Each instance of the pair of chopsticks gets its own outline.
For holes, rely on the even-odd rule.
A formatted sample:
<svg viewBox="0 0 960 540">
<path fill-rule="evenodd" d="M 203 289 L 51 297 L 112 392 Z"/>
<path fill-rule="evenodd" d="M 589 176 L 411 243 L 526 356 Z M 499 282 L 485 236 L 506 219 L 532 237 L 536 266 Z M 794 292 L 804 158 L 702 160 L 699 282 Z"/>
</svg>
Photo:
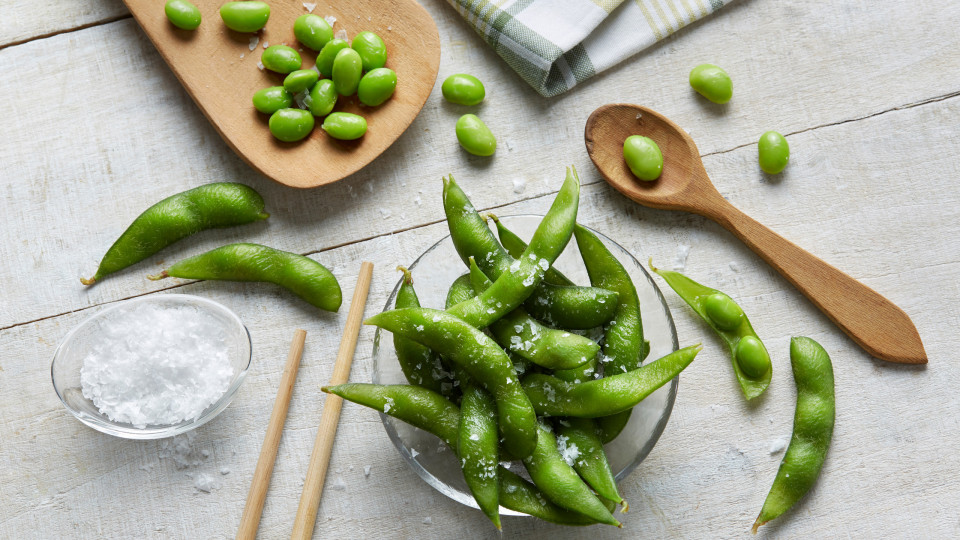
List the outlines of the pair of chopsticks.
<svg viewBox="0 0 960 540">
<path fill-rule="evenodd" d="M 236 538 L 240 540 L 253 540 L 257 532 L 291 396 L 305 341 L 306 332 L 298 329 L 294 335 L 270 420 Z M 292 539 L 308 539 L 312 536 L 343 400 L 338 396 L 327 394 L 293 529 Z M 363 262 L 361 268 L 330 383 L 335 385 L 347 383 L 367 297 L 372 278 L 373 266 L 371 262 Z"/>
</svg>

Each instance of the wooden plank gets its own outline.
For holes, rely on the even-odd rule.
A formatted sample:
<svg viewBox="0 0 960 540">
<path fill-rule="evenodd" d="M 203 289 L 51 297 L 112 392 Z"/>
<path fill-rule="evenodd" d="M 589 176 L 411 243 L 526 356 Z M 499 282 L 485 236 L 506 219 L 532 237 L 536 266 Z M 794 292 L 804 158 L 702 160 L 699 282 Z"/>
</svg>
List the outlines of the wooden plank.
<svg viewBox="0 0 960 540">
<path fill-rule="evenodd" d="M 337 185 L 310 191 L 290 191 L 256 174 L 226 148 L 131 19 L 0 50 L 0 64 L 18 66 L 0 82 L 0 91 L 8 100 L 0 115 L 7 139 L 19 143 L 0 146 L 3 186 L 0 207 L 10 241 L 0 246 L 0 292 L 11 301 L 0 304 L 0 328 L 154 290 L 167 285 L 147 283 L 141 278 L 162 264 L 229 241 L 245 239 L 299 252 L 314 251 L 439 220 L 439 178 L 453 171 L 482 208 L 554 191 L 565 161 L 579 165 L 586 181 L 595 180 L 582 146 L 580 123 L 594 107 L 609 101 L 641 101 L 664 112 L 693 132 L 703 152 L 713 152 L 752 142 L 760 132 L 773 127 L 787 133 L 873 113 L 960 89 L 960 51 L 954 31 L 960 5 L 898 4 L 876 9 L 784 3 L 735 3 L 714 19 L 695 26 L 567 96 L 547 102 L 531 91 L 468 30 L 457 14 L 437 0 L 426 3 L 439 24 L 444 52 L 440 76 L 467 69 L 487 82 L 488 101 L 477 109 L 500 138 L 500 152 L 491 160 L 468 156 L 456 146 L 452 125 L 465 109 L 447 104 L 434 94 L 409 131 L 375 163 Z M 104 251 L 140 211 L 165 196 L 202 183 L 224 179 L 242 181 L 264 192 L 274 216 L 268 224 L 206 233 L 88 290 L 76 280 L 92 271 Z M 735 75 L 738 94 L 725 112 L 706 104 L 686 87 L 686 68 L 702 60 L 707 49 Z M 887 39 L 908 34 L 915 48 L 889 47 Z M 763 52 L 783 49 L 795 53 L 795 63 Z M 256 62 L 253 53 L 223 62 Z M 775 227 L 780 219 L 776 212 L 765 222 Z M 744 176 L 733 167 L 730 181 Z M 853 166 L 837 156 L 837 167 Z M 820 20 L 836 21 L 836 27 L 819 24 Z"/>
<path fill-rule="evenodd" d="M 618 240 L 637 256 L 670 268 L 688 246 L 684 267 L 691 276 L 727 291 L 739 301 L 774 355 L 774 378 L 765 398 L 748 406 L 741 398 L 723 348 L 673 293 L 665 292 L 682 344 L 703 340 L 706 349 L 683 377 L 671 422 L 650 457 L 621 485 L 632 511 L 622 517 L 627 530 L 590 528 L 596 538 L 622 538 L 626 533 L 663 537 L 731 537 L 746 534 L 772 481 L 781 455 L 770 454 L 770 445 L 791 433 L 794 391 L 786 354 L 790 335 L 809 335 L 823 344 L 834 359 L 838 404 L 837 431 L 821 478 L 809 498 L 762 534 L 780 537 L 949 537 L 957 535 L 956 521 L 940 501 L 956 499 L 960 421 L 948 412 L 960 407 L 955 387 L 960 368 L 953 358 L 958 341 L 944 322 L 960 320 L 957 291 L 960 196 L 952 184 L 958 173 L 956 139 L 949 134 L 960 118 L 960 99 L 953 99 L 789 137 L 795 157 L 784 177 L 774 182 L 757 171 L 751 147 L 709 157 L 706 166 L 729 199 L 793 240 L 889 296 L 913 316 L 931 358 L 928 369 L 893 366 L 870 359 L 785 282 L 718 226 L 692 215 L 638 208 L 600 184 L 584 188 L 580 220 Z M 220 537 L 234 534 L 280 375 L 290 329 L 302 326 L 310 333 L 261 526 L 265 538 L 288 536 L 322 401 L 317 389 L 329 378 L 345 312 L 325 316 L 277 289 L 251 284 L 198 283 L 180 288 L 225 303 L 243 317 L 254 339 L 255 362 L 234 403 L 218 419 L 199 429 L 192 446 L 211 455 L 182 471 L 163 455 L 163 442 L 120 441 L 86 429 L 64 412 L 50 386 L 47 365 L 60 338 L 88 314 L 88 310 L 1 331 L 0 424 L 0 488 L 6 495 L 0 537 Z M 332 481 L 345 485 L 325 495 L 317 525 L 317 537 L 497 537 L 484 516 L 444 498 L 409 471 L 388 441 L 375 412 L 347 405 L 329 469 Z M 443 223 L 329 250 L 315 257 L 333 268 L 349 298 L 359 261 L 370 258 L 377 268 L 366 313 L 380 309 L 398 277 L 391 269 L 397 262 L 407 262 L 445 232 Z M 584 530 L 566 530 L 519 517 L 503 520 L 507 537 L 580 538 Z M 352 380 L 369 381 L 373 331 L 367 327 L 361 334 Z M 501 214 L 543 213 L 553 197 L 545 196 L 506 206 Z M 190 473 L 220 474 L 221 488 L 208 494 L 195 491 Z M 928 138 L 903 138 L 916 125 L 927 126 Z"/>
<path fill-rule="evenodd" d="M 89 26 L 97 25 L 130 14 L 121 0 L 76 0 L 68 5 L 54 0 L 39 0 L 30 2 L 14 0 L 0 0 L 0 12 L 3 16 L 0 20 L 0 48 L 51 35 Z"/>
</svg>

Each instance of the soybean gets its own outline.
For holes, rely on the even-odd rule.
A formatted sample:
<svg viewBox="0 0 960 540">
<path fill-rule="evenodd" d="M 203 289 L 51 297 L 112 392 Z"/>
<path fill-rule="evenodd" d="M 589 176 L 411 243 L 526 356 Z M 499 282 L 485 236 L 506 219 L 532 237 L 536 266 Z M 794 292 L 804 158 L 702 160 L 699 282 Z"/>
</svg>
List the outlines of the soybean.
<svg viewBox="0 0 960 540">
<path fill-rule="evenodd" d="M 171 277 L 191 279 L 237 281 L 242 282 L 269 282 L 287 289 L 314 306 L 323 310 L 337 312 L 342 302 L 342 292 L 336 277 L 324 266 L 310 258 L 260 245 L 247 243 L 238 243 L 224 246 L 178 262 L 158 275 L 148 277 L 155 280 Z"/>
<path fill-rule="evenodd" d="M 186 0 L 168 0 L 165 5 L 164 10 L 169 21 L 176 27 L 186 30 L 195 30 L 201 23 L 201 13 L 195 5 Z"/>
<path fill-rule="evenodd" d="M 357 89 L 358 98 L 362 104 L 369 106 L 379 106 L 392 96 L 397 86 L 397 76 L 395 72 L 388 68 L 376 68 L 362 76 Z"/>
<path fill-rule="evenodd" d="M 293 142 L 301 140 L 308 136 L 312 130 L 315 124 L 314 116 L 310 112 L 294 108 L 281 109 L 272 114 L 269 120 L 269 129 L 275 138 L 281 141 L 288 142 Z"/>
<path fill-rule="evenodd" d="M 732 80 L 725 70 L 713 64 L 701 64 L 696 67 L 690 72 L 689 81 L 692 88 L 707 99 L 715 103 L 722 104 L 729 102 L 732 96 L 733 86 Z"/>
<path fill-rule="evenodd" d="M 363 136 L 367 130 L 367 122 L 363 117 L 355 114 L 343 112 L 336 112 L 330 114 L 325 118 L 321 127 L 330 136 L 335 139 L 342 140 L 354 140 Z"/>
<path fill-rule="evenodd" d="M 269 5 L 261 1 L 235 1 L 224 4 L 219 10 L 221 18 L 226 26 L 230 29 L 239 32 L 256 32 L 263 28 L 267 22 L 270 16 L 270 9 Z"/>
<path fill-rule="evenodd" d="M 485 90 L 484 86 L 480 80 L 474 76 L 467 74 L 455 74 L 446 78 L 442 84 L 441 89 L 443 97 L 449 102 L 456 104 L 470 106 L 476 105 L 482 102 L 485 97 Z"/>
<path fill-rule="evenodd" d="M 265 68 L 278 73 L 287 74 L 297 70 L 301 68 L 301 58 L 298 52 L 289 46 L 283 45 L 273 45 L 264 50 L 261 56 L 261 62 Z"/>
<path fill-rule="evenodd" d="M 657 144 L 650 138 L 638 135 L 631 135 L 624 140 L 623 147 L 624 159 L 634 176 L 641 180 L 652 181 L 660 177 L 663 167 L 663 156 Z"/>
<path fill-rule="evenodd" d="M 834 377 L 831 360 L 821 345 L 808 337 L 795 337 L 791 339 L 790 350 L 791 363 L 797 391 L 797 401 L 792 436 L 770 491 L 752 528 L 753 533 L 762 525 L 784 513 L 806 494 L 815 482 L 824 462 L 832 437 L 835 420 L 835 394 Z"/>
<path fill-rule="evenodd" d="M 293 97 L 290 92 L 282 86 L 275 86 L 262 89 L 256 92 L 252 99 L 254 107 L 261 113 L 272 114 L 279 110 L 291 107 L 293 103 Z"/>
<path fill-rule="evenodd" d="M 343 96 L 349 96 L 356 93 L 362 73 L 362 62 L 358 53 L 354 49 L 347 48 L 338 52 L 334 60 L 332 67 L 332 78 L 336 89 L 339 94 Z"/>
<path fill-rule="evenodd" d="M 788 143 L 784 136 L 775 131 L 768 131 L 763 134 L 758 143 L 758 147 L 759 163 L 762 170 L 769 174 L 778 174 L 783 171 L 789 161 L 789 156 L 790 152 Z"/>
<path fill-rule="evenodd" d="M 463 375 L 460 379 L 463 392 L 458 440 L 458 455 L 460 456 L 464 478 L 481 510 L 493 522 L 497 529 L 501 529 L 499 510 L 499 446 L 498 427 L 496 417 L 496 405 L 490 393 L 472 381 L 469 376 Z"/>
<path fill-rule="evenodd" d="M 344 40 L 335 38 L 326 43 L 320 51 L 316 60 L 316 67 L 322 75 L 328 78 L 332 76 L 333 63 L 340 51 L 349 48 L 349 44 Z"/>
<path fill-rule="evenodd" d="M 772 375 L 772 368 L 768 353 L 741 308 L 727 295 L 717 290 L 705 286 L 679 273 L 655 268 L 650 261 L 650 268 L 662 277 L 667 283 L 714 331 L 728 346 L 735 375 L 746 399 L 750 400 L 762 394 L 769 385 Z M 741 343 L 746 339 L 747 343 Z"/>
<path fill-rule="evenodd" d="M 496 140 L 494 136 L 487 126 L 476 115 L 470 114 L 465 114 L 456 122 L 456 136 L 461 146 L 468 152 L 474 155 L 485 157 L 493 155 L 496 149 Z"/>
<path fill-rule="evenodd" d="M 297 40 L 308 48 L 319 52 L 327 43 L 333 39 L 334 33 L 328 22 L 323 18 L 317 15 L 311 14 L 304 14 L 297 18 L 294 24 L 294 34 Z"/>
<path fill-rule="evenodd" d="M 309 95 L 310 99 L 308 107 L 311 113 L 317 117 L 324 117 L 331 113 L 337 102 L 337 95 L 333 82 L 329 79 L 324 79 L 317 82 L 310 91 Z"/>
<path fill-rule="evenodd" d="M 357 52 L 362 60 L 362 69 L 365 72 L 384 67 L 387 59 L 387 51 L 386 46 L 382 38 L 373 32 L 365 31 L 356 34 L 351 43 L 351 48 Z"/>
<path fill-rule="evenodd" d="M 265 212 L 263 198 L 253 189 L 242 184 L 220 182 L 205 185 L 173 195 L 155 204 L 140 214 L 106 252 L 92 278 L 80 280 L 85 285 L 92 285 L 106 276 L 143 260 L 175 242 L 202 230 L 235 226 L 250 223 L 268 218 L 269 214 Z"/>
<path fill-rule="evenodd" d="M 295 94 L 310 89 L 316 84 L 319 79 L 319 73 L 312 69 L 301 69 L 292 72 L 286 76 L 283 83 L 283 87 L 289 92 Z"/>
</svg>

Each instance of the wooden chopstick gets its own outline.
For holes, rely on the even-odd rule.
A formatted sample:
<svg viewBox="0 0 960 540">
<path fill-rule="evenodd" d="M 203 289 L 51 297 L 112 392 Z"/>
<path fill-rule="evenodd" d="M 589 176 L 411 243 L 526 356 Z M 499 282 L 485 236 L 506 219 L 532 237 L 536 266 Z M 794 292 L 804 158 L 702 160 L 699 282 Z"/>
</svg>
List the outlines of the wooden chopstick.
<svg viewBox="0 0 960 540">
<path fill-rule="evenodd" d="M 326 473 L 336 432 L 343 400 L 337 396 L 327 393 L 317 434 L 293 527 L 292 539 L 308 540 L 312 537 L 320 502 Z M 361 268 L 330 383 L 334 385 L 346 383 L 348 379 L 368 293 L 372 277 L 373 265 L 369 262 L 363 262 Z"/>
<path fill-rule="evenodd" d="M 256 535 L 261 517 L 264 503 L 289 407 L 289 405 L 305 342 L 306 332 L 297 328 L 293 338 L 260 454 L 256 465 L 252 482 L 237 534 L 237 540 L 253 540 Z"/>
</svg>

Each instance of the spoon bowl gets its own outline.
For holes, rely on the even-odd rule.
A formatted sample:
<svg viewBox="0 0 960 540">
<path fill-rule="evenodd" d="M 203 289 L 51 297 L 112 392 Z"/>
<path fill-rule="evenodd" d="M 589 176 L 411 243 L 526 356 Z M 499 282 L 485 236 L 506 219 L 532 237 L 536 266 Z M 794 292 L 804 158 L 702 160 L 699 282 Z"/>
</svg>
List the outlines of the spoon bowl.
<svg viewBox="0 0 960 540">
<path fill-rule="evenodd" d="M 905 312 L 875 291 L 775 233 L 737 209 L 721 196 L 711 182 L 702 163 L 697 147 L 688 133 L 663 115 L 645 107 L 629 104 L 612 104 L 599 107 L 588 118 L 585 129 L 585 140 L 588 153 L 601 174 L 609 184 L 633 201 L 654 208 L 693 212 L 715 221 L 736 236 L 789 281 L 855 342 L 874 357 L 897 363 L 926 364 L 927 358 L 919 333 Z M 622 144 L 629 135 L 644 135 L 655 141 L 662 151 L 664 162 L 661 177 L 654 181 L 642 181 L 633 176 L 623 157 Z"/>
<path fill-rule="evenodd" d="M 194 0 L 202 15 L 202 24 L 194 32 L 176 28 L 166 19 L 163 3 L 156 0 L 124 0 L 134 17 L 203 113 L 228 145 L 253 168 L 273 180 L 292 187 L 307 188 L 335 182 L 357 171 L 375 159 L 403 133 L 421 110 L 432 90 L 439 69 L 440 45 L 437 27 L 425 9 L 413 0 L 355 0 L 306 4 L 299 2 L 270 2 L 271 14 L 265 28 L 256 33 L 241 33 L 227 29 L 219 15 L 220 0 Z M 320 128 L 322 118 L 317 118 L 316 126 L 306 139 L 293 143 L 280 142 L 270 134 L 267 124 L 268 116 L 257 112 L 252 105 L 251 98 L 258 89 L 281 85 L 284 76 L 258 67 L 265 45 L 285 44 L 299 50 L 303 69 L 314 67 L 316 54 L 298 42 L 293 33 L 294 20 L 308 12 L 306 6 L 312 6 L 314 15 L 335 17 L 334 31 L 345 30 L 349 39 L 364 30 L 373 31 L 384 39 L 388 50 L 387 67 L 397 72 L 398 82 L 394 96 L 378 107 L 367 107 L 360 104 L 356 96 L 340 97 L 334 110 L 359 114 L 367 118 L 368 134 L 356 141 L 338 141 L 331 138 Z"/>
</svg>

